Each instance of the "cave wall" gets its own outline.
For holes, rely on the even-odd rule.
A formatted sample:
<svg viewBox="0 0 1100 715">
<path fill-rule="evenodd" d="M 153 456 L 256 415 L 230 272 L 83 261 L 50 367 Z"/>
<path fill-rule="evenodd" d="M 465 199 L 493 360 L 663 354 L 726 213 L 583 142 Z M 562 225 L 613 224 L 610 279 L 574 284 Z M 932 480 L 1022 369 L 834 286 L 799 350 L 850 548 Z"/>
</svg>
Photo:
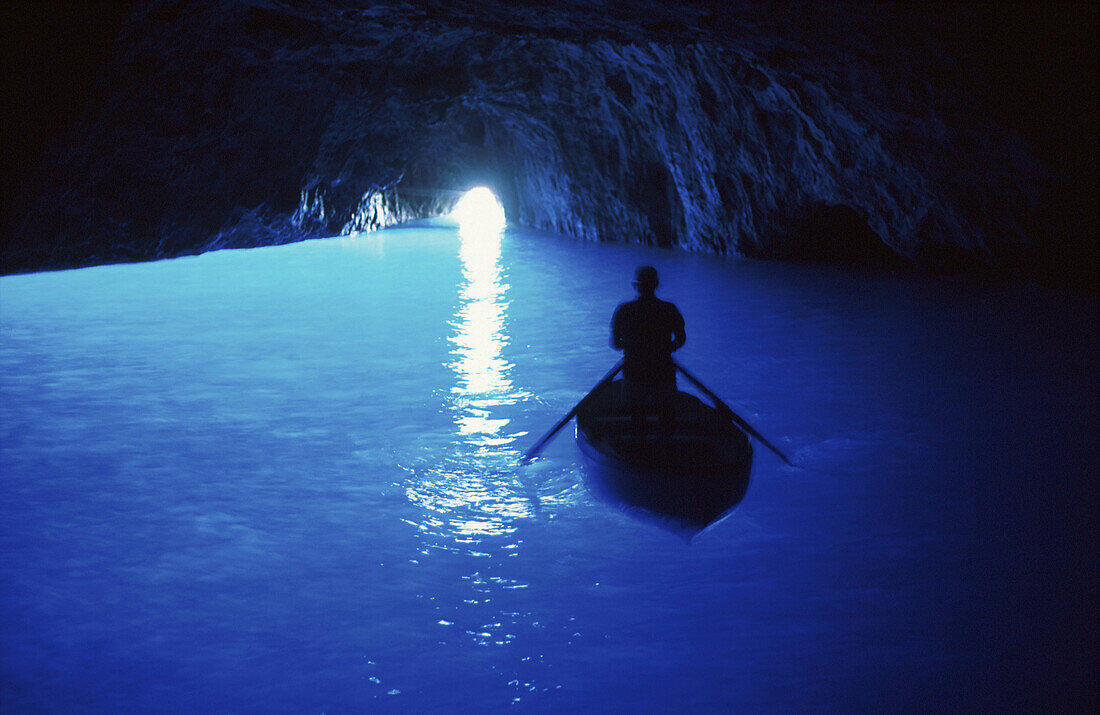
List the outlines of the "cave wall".
<svg viewBox="0 0 1100 715">
<path fill-rule="evenodd" d="M 1092 162 L 1069 168 L 988 101 L 997 87 L 966 37 L 983 19 L 959 6 L 929 11 L 918 5 L 681 2 L 615 3 L 586 0 L 557 4 L 463 2 L 158 1 L 136 6 L 118 39 L 115 58 L 103 77 L 102 102 L 56 142 L 5 221 L 4 272 L 165 257 L 219 248 L 268 244 L 383 226 L 447 211 L 463 188 L 486 183 L 503 199 L 510 221 L 587 240 L 621 241 L 758 257 L 997 272 L 1024 277 L 1087 276 L 1095 240 L 1095 130 L 1078 130 L 1077 141 L 1092 142 Z"/>
</svg>

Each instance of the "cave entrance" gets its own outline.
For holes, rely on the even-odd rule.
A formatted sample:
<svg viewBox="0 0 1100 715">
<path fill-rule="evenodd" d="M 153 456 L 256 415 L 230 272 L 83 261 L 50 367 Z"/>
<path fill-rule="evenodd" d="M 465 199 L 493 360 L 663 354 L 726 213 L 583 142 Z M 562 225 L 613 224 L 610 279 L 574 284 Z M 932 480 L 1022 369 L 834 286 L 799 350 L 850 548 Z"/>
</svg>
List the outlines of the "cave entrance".
<svg viewBox="0 0 1100 715">
<path fill-rule="evenodd" d="M 486 187 L 480 186 L 469 190 L 457 202 L 450 216 L 458 222 L 460 234 L 471 237 L 498 237 L 506 225 L 505 213 L 501 203 L 493 192 Z"/>
</svg>

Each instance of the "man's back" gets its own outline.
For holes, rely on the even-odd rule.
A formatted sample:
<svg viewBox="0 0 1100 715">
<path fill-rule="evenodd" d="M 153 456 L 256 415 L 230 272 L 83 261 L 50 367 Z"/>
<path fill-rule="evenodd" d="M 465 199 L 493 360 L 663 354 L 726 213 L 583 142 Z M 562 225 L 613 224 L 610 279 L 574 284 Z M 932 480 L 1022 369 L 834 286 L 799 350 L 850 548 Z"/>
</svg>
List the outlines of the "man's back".
<svg viewBox="0 0 1100 715">
<path fill-rule="evenodd" d="M 624 350 L 624 376 L 629 380 L 640 380 L 648 382 L 657 382 L 675 379 L 675 368 L 671 358 L 672 352 L 682 346 L 685 338 L 684 319 L 674 304 L 656 298 L 651 292 L 618 306 L 612 319 L 612 337 L 613 347 Z"/>
</svg>

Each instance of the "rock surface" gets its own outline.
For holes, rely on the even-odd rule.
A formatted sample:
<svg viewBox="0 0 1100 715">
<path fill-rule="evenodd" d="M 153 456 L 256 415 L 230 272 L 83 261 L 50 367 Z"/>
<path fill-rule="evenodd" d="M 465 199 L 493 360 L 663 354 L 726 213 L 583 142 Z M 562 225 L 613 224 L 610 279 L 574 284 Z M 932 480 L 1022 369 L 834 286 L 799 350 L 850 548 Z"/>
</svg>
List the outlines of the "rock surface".
<svg viewBox="0 0 1100 715">
<path fill-rule="evenodd" d="M 1090 280 L 1096 244 L 1095 77 L 1081 80 L 1081 106 L 1059 104 L 1047 118 L 1056 131 L 1000 96 L 1028 73 L 995 64 L 1001 41 L 980 34 L 1001 19 L 956 6 L 782 3 L 651 2 L 630 4 L 583 0 L 556 3 L 443 1 L 313 2 L 161 0 L 137 7 L 124 26 L 98 107 L 55 145 L 5 223 L 3 270 L 10 272 L 162 257 L 371 229 L 447 211 L 462 190 L 483 183 L 500 195 L 510 221 L 583 239 L 631 242 L 758 257 L 975 271 L 1078 283 Z M 1070 140 L 1091 148 L 1091 160 L 1065 148 Z M 1074 11 L 1095 29 L 1095 6 Z"/>
</svg>

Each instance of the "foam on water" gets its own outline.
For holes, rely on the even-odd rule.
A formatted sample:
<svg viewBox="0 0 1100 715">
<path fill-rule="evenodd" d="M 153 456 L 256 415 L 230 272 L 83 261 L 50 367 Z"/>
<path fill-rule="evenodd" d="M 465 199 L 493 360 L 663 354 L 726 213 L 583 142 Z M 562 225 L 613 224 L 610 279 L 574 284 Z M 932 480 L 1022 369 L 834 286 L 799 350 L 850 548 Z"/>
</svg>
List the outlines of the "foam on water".
<svg viewBox="0 0 1100 715">
<path fill-rule="evenodd" d="M 443 223 L 358 236 L 172 261 L 0 278 L 0 702 L 6 710 L 311 711 L 493 709 L 513 704 L 565 710 L 902 709 L 1054 703 L 1095 692 L 1094 659 L 1076 646 L 1096 639 L 1096 439 L 1096 300 L 1031 288 L 717 259 L 656 250 L 583 244 L 510 229 L 498 243 L 472 245 Z M 691 542 L 589 494 L 579 453 L 566 432 L 529 468 L 515 458 L 577 401 L 617 358 L 606 344 L 611 310 L 630 295 L 631 271 L 642 262 L 659 266 L 663 296 L 678 303 L 688 322 L 682 361 L 808 471 L 787 467 L 759 446 L 748 493 L 734 512 Z"/>
</svg>

